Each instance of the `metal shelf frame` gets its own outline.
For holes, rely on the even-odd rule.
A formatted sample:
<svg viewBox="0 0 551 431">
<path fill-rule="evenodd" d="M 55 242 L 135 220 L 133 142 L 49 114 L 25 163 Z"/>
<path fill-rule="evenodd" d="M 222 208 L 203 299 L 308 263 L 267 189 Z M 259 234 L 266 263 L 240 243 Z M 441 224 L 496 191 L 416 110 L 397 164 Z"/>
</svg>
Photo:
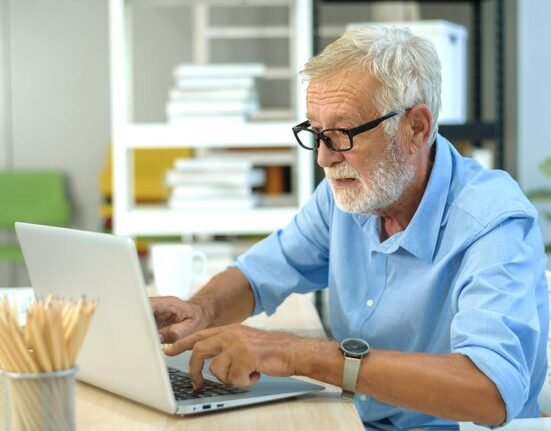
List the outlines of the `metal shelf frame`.
<svg viewBox="0 0 551 431">
<path fill-rule="evenodd" d="M 439 128 L 446 137 L 452 140 L 470 140 L 475 147 L 479 147 L 482 140 L 491 140 L 495 142 L 495 167 L 500 169 L 505 166 L 504 147 L 505 87 L 504 56 L 505 16 L 503 0 L 417 0 L 422 3 L 463 3 L 470 4 L 472 11 L 472 33 L 473 53 L 472 66 L 473 70 L 472 103 L 473 118 L 463 125 L 440 125 Z M 496 115 L 493 121 L 482 120 L 482 60 L 483 56 L 481 24 L 482 12 L 482 6 L 483 2 L 493 2 L 495 14 L 495 31 L 494 40 L 496 72 L 495 83 L 495 99 Z M 313 40 L 314 52 L 318 53 L 320 49 L 320 34 L 322 7 L 323 3 L 335 3 L 339 0 L 313 0 Z M 347 0 L 339 3 L 375 3 L 381 0 Z"/>
</svg>

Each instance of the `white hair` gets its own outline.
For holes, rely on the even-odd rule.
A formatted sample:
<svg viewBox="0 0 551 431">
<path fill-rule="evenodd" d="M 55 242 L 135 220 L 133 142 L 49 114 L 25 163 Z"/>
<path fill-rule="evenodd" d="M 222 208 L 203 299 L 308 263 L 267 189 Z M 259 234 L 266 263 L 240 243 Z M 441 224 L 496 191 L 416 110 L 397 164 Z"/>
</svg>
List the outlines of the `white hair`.
<svg viewBox="0 0 551 431">
<path fill-rule="evenodd" d="M 406 109 L 422 103 L 428 106 L 432 114 L 432 126 L 429 144 L 432 143 L 438 131 L 437 121 L 441 102 L 441 66 L 434 46 L 426 39 L 413 35 L 407 27 L 373 25 L 347 31 L 338 39 L 325 48 L 322 53 L 310 59 L 301 73 L 306 81 L 328 78 L 344 68 L 358 68 L 369 73 L 380 82 L 381 88 L 372 101 L 382 116 L 392 111 L 402 113 Z M 390 137 L 396 133 L 400 117 L 396 116 L 383 123 L 385 133 Z"/>
</svg>

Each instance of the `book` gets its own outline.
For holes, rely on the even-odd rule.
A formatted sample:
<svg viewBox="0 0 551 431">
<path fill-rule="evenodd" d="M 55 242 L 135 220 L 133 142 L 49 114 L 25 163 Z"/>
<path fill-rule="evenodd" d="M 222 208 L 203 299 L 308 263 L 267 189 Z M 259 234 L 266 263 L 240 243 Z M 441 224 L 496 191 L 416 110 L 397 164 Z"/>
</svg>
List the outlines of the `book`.
<svg viewBox="0 0 551 431">
<path fill-rule="evenodd" d="M 257 100 L 227 101 L 204 101 L 202 102 L 190 100 L 191 101 L 171 101 L 166 104 L 166 113 L 168 116 L 189 115 L 214 115 L 237 114 L 241 114 L 246 115 L 253 111 L 258 110 L 259 106 Z"/>
<path fill-rule="evenodd" d="M 242 158 L 230 157 L 200 157 L 198 158 L 178 158 L 174 160 L 174 168 L 179 171 L 217 171 L 215 172 L 224 171 L 240 171 L 242 172 L 251 170 L 253 166 L 251 162 Z"/>
<path fill-rule="evenodd" d="M 169 100 L 174 102 L 187 101 L 200 101 L 205 102 L 214 101 L 218 102 L 225 101 L 240 101 L 257 98 L 256 92 L 252 89 L 244 88 L 196 89 L 184 89 L 172 88 L 169 93 Z"/>
<path fill-rule="evenodd" d="M 230 63 L 208 64 L 198 64 L 184 63 L 179 65 L 174 69 L 173 74 L 176 80 L 184 78 L 204 77 L 219 78 L 259 77 L 265 75 L 266 71 L 264 64 L 258 63 Z"/>
<path fill-rule="evenodd" d="M 260 195 L 251 195 L 250 197 L 242 198 L 231 198 L 209 199 L 180 199 L 171 197 L 168 201 L 168 206 L 170 209 L 191 210 L 219 210 L 230 209 L 235 210 L 246 209 L 250 209 L 258 206 L 260 202 Z"/>
<path fill-rule="evenodd" d="M 247 187 L 233 187 L 235 188 L 227 187 L 205 186 L 196 186 L 180 185 L 172 188 L 171 195 L 172 198 L 181 199 L 212 199 L 233 198 L 231 199 L 240 198 L 249 198 L 252 194 L 251 188 Z"/>
<path fill-rule="evenodd" d="M 167 116 L 167 120 L 168 124 L 178 127 L 186 128 L 189 127 L 230 127 L 241 126 L 247 123 L 247 119 L 245 115 L 241 114 L 229 114 L 225 115 L 175 115 Z"/>
<path fill-rule="evenodd" d="M 265 194 L 281 194 L 285 192 L 286 179 L 285 177 L 286 171 L 285 167 L 281 166 L 266 166 L 266 179 L 264 189 Z"/>
<path fill-rule="evenodd" d="M 247 160 L 251 165 L 260 166 L 293 166 L 297 163 L 296 156 L 296 152 L 288 148 L 282 149 L 260 148 L 247 149 L 243 148 L 238 149 L 234 148 L 225 150 L 211 149 L 205 154 L 204 158 L 214 158 L 222 160 L 226 159 Z"/>
<path fill-rule="evenodd" d="M 177 79 L 175 82 L 176 89 L 185 91 L 194 89 L 197 90 L 203 90 L 214 89 L 218 90 L 223 89 L 243 89 L 252 90 L 255 86 L 254 78 L 244 77 L 239 77 L 235 78 L 220 78 L 216 79 L 208 78 L 187 78 Z"/>
<path fill-rule="evenodd" d="M 253 169 L 246 172 L 228 172 L 212 173 L 208 172 L 202 173 L 183 172 L 174 170 L 169 170 L 166 175 L 165 181 L 168 186 L 189 185 L 218 185 L 228 187 L 241 187 L 245 186 L 252 187 L 259 187 L 263 185 L 265 181 L 265 171 L 261 169 Z"/>
</svg>

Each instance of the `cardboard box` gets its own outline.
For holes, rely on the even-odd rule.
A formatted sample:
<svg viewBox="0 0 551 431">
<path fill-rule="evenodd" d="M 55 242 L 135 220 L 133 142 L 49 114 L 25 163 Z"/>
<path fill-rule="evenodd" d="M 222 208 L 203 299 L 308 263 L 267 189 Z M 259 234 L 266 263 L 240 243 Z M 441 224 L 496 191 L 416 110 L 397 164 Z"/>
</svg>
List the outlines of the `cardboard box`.
<svg viewBox="0 0 551 431">
<path fill-rule="evenodd" d="M 350 29 L 369 24 L 397 26 L 406 26 L 416 35 L 428 39 L 434 46 L 441 62 L 442 78 L 441 106 L 438 124 L 462 124 L 466 122 L 467 113 L 466 104 L 467 82 L 467 68 L 466 55 L 468 34 L 466 28 L 458 24 L 442 20 L 426 20 L 422 21 L 373 23 L 353 23 L 346 27 Z"/>
</svg>

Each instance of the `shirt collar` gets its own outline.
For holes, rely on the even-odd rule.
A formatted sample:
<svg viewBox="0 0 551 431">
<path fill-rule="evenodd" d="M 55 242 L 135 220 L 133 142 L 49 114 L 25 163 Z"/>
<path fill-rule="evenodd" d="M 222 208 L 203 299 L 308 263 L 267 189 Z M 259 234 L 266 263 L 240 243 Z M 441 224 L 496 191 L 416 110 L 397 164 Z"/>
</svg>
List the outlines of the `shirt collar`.
<svg viewBox="0 0 551 431">
<path fill-rule="evenodd" d="M 450 144 L 446 139 L 438 134 L 435 143 L 435 159 L 426 189 L 419 205 L 412 219 L 400 238 L 400 246 L 424 261 L 431 262 L 433 257 L 450 188 L 452 166 Z"/>
</svg>

